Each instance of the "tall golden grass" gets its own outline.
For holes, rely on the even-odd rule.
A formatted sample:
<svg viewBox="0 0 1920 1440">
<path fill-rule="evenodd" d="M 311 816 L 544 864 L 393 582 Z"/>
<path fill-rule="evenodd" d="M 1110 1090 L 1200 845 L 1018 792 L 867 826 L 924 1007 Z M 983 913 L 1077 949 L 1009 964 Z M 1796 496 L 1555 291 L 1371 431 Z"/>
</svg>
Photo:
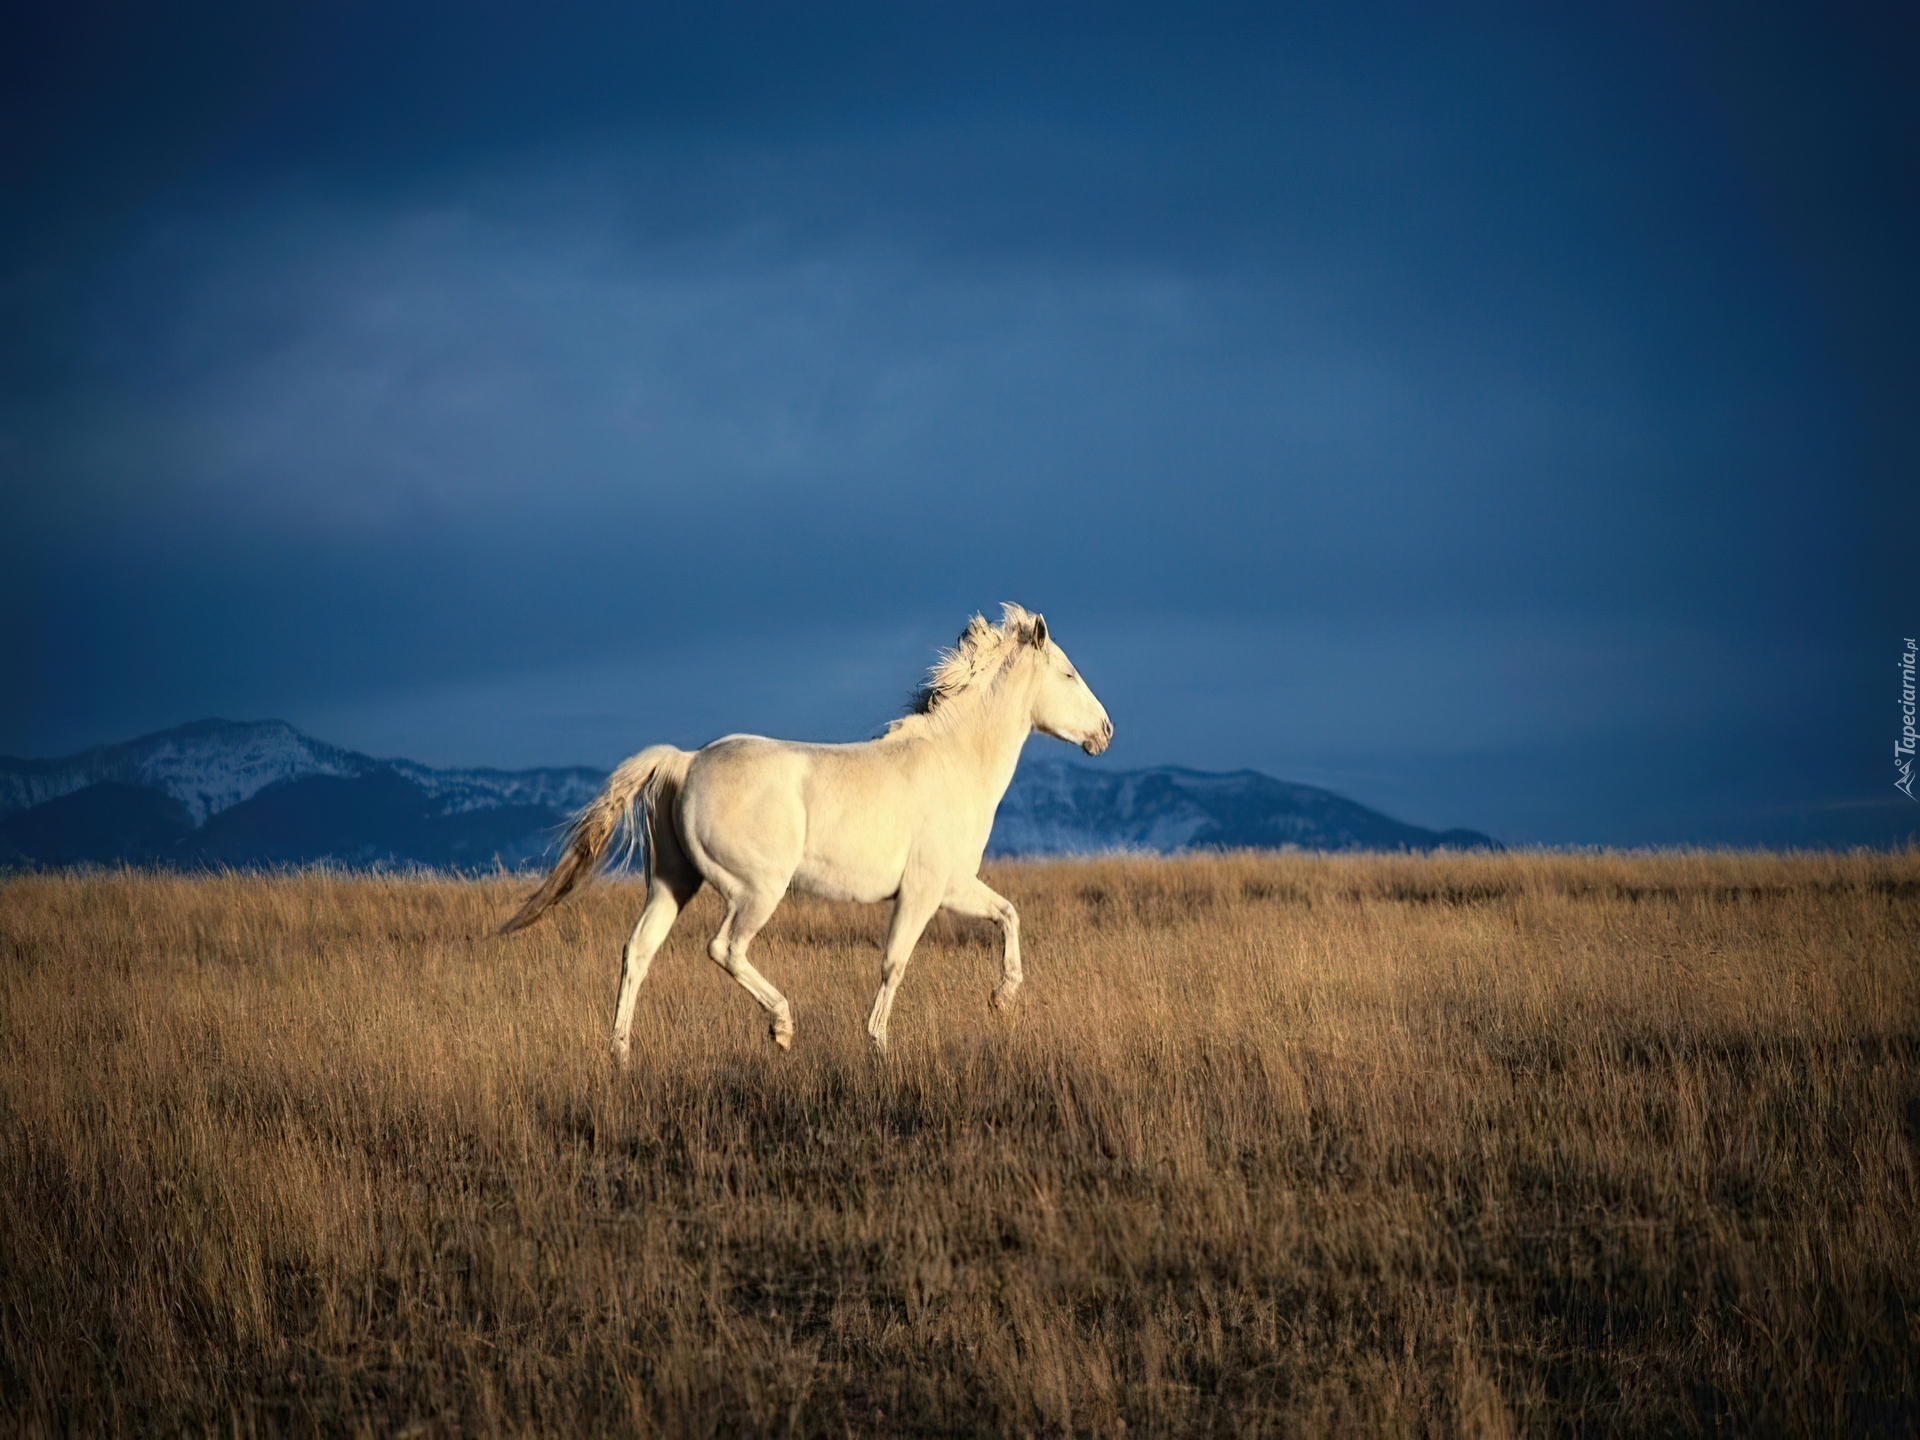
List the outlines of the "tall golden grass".
<svg viewBox="0 0 1920 1440">
<path fill-rule="evenodd" d="M 22 1433 L 710 1434 L 715 1433 L 1913 1433 L 1920 1399 L 1920 853 L 1874 856 L 1229 857 L 1001 866 L 988 877 L 1021 908 L 1030 980 L 1014 1014 L 988 1012 L 998 934 L 940 920 L 917 951 L 882 1058 L 863 1034 L 884 912 L 789 900 L 758 943 L 755 959 L 795 1002 L 796 1049 L 774 1053 L 758 1009 L 703 954 L 719 913 L 709 894 L 682 919 L 641 996 L 629 1073 L 604 1059 L 618 950 L 640 907 L 634 885 L 606 883 L 525 936 L 493 938 L 523 886 L 396 879 L 29 877 L 0 886 L 0 1417 Z"/>
</svg>

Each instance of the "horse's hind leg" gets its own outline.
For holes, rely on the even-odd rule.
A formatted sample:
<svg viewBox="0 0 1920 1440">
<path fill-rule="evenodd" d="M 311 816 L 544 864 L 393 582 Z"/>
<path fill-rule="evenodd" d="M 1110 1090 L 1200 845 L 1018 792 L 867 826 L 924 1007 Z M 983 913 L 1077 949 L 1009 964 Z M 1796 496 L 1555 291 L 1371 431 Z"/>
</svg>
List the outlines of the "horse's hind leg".
<svg viewBox="0 0 1920 1440">
<path fill-rule="evenodd" d="M 652 959 L 684 907 L 701 888 L 703 877 L 684 851 L 671 816 L 650 810 L 646 819 L 646 872 L 648 892 L 647 904 L 625 948 L 611 1041 L 611 1052 L 618 1063 L 625 1065 L 629 1051 L 629 1036 L 637 993 L 649 970 Z"/>
<path fill-rule="evenodd" d="M 665 939 L 685 903 L 697 892 L 700 884 L 699 876 L 656 874 L 649 878 L 648 899 L 639 921 L 625 947 L 610 1049 L 616 1062 L 625 1065 L 629 1052 L 629 1034 L 638 991 L 648 972 L 653 956 Z"/>
<path fill-rule="evenodd" d="M 729 899 L 727 915 L 709 948 L 710 957 L 724 969 L 770 1014 L 772 1040 L 782 1051 L 791 1047 L 794 1029 L 789 1002 L 747 959 L 747 947 L 775 910 L 785 891 L 781 888 L 739 888 Z"/>
</svg>

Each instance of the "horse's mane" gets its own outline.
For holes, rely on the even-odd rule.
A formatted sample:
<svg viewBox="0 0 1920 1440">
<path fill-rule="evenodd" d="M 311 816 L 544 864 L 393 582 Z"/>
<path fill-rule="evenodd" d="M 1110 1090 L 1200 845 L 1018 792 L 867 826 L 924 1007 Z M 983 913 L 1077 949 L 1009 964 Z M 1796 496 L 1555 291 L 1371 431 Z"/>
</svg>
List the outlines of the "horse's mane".
<svg viewBox="0 0 1920 1440">
<path fill-rule="evenodd" d="M 906 714 L 888 724 L 886 735 L 931 732 L 959 698 L 988 690 L 1010 662 L 1030 647 L 1040 618 L 1009 601 L 1002 604 L 1002 621 L 995 626 L 976 613 L 951 648 L 943 651 L 913 695 Z"/>
</svg>

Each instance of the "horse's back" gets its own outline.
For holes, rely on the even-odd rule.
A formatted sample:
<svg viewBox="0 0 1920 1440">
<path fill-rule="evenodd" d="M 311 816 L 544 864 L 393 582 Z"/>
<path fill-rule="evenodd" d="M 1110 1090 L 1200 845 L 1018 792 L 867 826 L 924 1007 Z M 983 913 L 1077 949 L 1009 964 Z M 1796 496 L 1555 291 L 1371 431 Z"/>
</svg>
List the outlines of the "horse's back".
<svg viewBox="0 0 1920 1440">
<path fill-rule="evenodd" d="M 833 898 L 875 901 L 894 894 L 924 815 L 911 764 L 894 747 L 871 744 L 819 745 L 734 734 L 713 742 L 694 756 L 682 796 L 682 831 L 693 853 L 728 875 L 784 884 Z"/>
</svg>

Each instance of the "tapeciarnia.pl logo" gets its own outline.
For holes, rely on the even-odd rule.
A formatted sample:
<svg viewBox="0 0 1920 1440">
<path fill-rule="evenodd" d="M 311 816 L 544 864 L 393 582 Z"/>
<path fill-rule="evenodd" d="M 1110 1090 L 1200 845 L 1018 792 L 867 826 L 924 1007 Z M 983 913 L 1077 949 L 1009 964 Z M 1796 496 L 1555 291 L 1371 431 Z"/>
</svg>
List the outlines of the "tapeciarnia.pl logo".
<svg viewBox="0 0 1920 1440">
<path fill-rule="evenodd" d="M 1903 715 L 1901 735 L 1894 748 L 1897 776 L 1894 786 L 1911 799 L 1915 799 L 1913 766 L 1916 747 L 1916 640 L 1910 637 L 1905 639 L 1905 649 L 1901 657 L 1899 667 L 1902 679 L 1900 707 Z"/>
</svg>

